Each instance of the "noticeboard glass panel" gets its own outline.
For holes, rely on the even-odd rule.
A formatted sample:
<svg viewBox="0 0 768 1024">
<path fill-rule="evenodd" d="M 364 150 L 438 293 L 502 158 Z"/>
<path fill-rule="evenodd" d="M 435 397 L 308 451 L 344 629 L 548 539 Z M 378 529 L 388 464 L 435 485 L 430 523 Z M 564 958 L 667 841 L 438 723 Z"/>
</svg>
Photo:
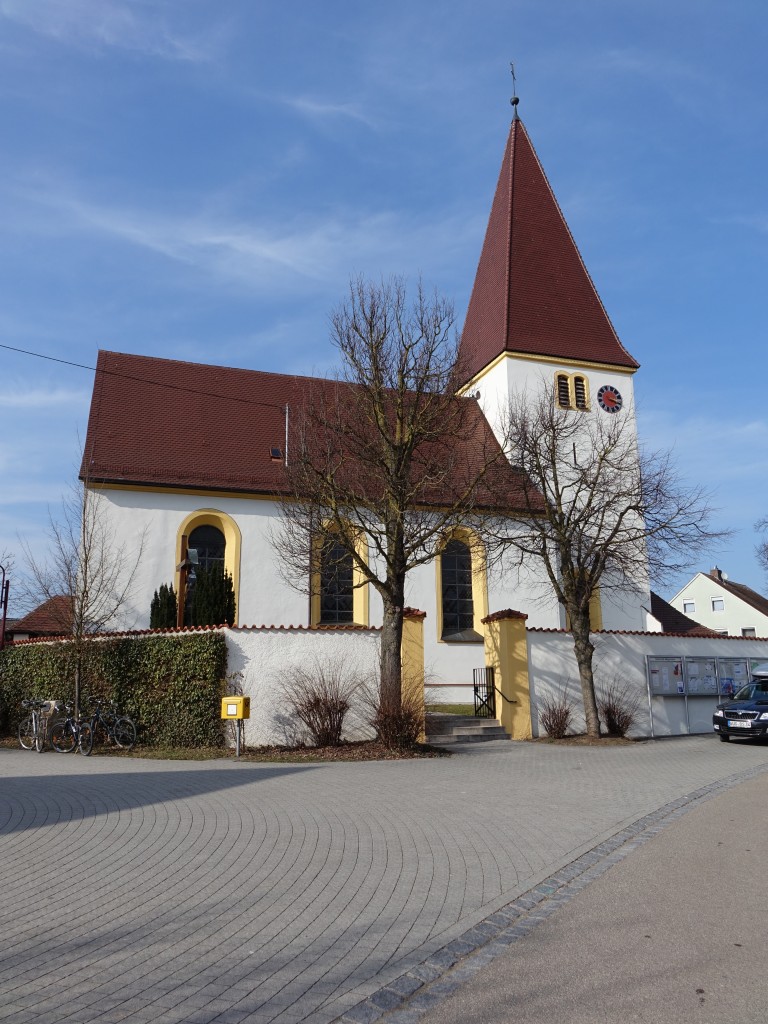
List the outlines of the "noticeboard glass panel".
<svg viewBox="0 0 768 1024">
<path fill-rule="evenodd" d="M 648 666 L 650 688 L 652 695 L 671 696 L 676 696 L 685 694 L 685 685 L 682 658 L 671 658 L 649 657 Z"/>
<path fill-rule="evenodd" d="M 687 680 L 687 693 L 694 695 L 707 695 L 716 696 L 718 692 L 717 672 L 715 659 L 697 658 L 686 658 Z"/>
<path fill-rule="evenodd" d="M 720 658 L 718 663 L 720 694 L 725 697 L 730 697 L 742 686 L 748 682 L 750 677 L 749 667 L 746 659 L 726 659 Z"/>
</svg>

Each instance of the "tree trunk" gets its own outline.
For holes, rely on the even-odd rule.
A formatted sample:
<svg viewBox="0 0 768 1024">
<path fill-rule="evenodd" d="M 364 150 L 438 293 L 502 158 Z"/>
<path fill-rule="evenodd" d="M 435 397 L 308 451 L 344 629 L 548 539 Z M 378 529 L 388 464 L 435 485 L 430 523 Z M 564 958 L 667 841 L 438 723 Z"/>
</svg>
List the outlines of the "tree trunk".
<svg viewBox="0 0 768 1024">
<path fill-rule="evenodd" d="M 571 614 L 571 628 L 574 640 L 574 648 L 579 672 L 587 735 L 594 737 L 600 737 L 600 726 L 595 692 L 593 670 L 593 662 L 594 646 L 590 640 L 589 615 L 585 614 Z"/>
<path fill-rule="evenodd" d="M 403 626 L 403 608 L 402 597 L 398 605 L 385 596 L 384 602 L 382 631 L 380 645 L 380 695 L 382 706 L 399 710 L 401 703 L 402 658 L 401 649 Z"/>
</svg>

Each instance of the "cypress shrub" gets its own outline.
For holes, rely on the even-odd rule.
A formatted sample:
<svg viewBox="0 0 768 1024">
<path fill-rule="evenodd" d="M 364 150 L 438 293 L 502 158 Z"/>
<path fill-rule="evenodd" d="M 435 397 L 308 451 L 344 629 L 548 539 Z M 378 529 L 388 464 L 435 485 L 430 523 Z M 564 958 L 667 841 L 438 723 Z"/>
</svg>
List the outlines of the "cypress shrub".
<svg viewBox="0 0 768 1024">
<path fill-rule="evenodd" d="M 190 625 L 196 626 L 234 624 L 235 618 L 235 596 L 232 575 L 220 566 L 214 565 L 207 569 L 197 570 L 195 583 L 190 602 Z"/>
<path fill-rule="evenodd" d="M 162 584 L 159 589 L 155 591 L 151 604 L 150 615 L 150 628 L 174 628 L 177 624 L 177 597 L 172 585 Z"/>
</svg>

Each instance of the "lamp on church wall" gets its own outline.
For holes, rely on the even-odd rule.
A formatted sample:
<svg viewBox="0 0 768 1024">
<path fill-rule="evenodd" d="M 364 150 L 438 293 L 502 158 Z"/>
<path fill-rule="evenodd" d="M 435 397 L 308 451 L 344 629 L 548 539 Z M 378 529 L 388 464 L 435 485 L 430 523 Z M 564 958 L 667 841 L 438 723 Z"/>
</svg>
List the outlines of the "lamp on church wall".
<svg viewBox="0 0 768 1024">
<path fill-rule="evenodd" d="M 181 539 L 181 562 L 176 566 L 176 570 L 179 574 L 179 582 L 177 606 L 177 628 L 184 627 L 184 622 L 189 578 L 191 574 L 194 580 L 194 568 L 199 564 L 198 551 L 188 547 L 188 535 L 184 534 Z"/>
</svg>

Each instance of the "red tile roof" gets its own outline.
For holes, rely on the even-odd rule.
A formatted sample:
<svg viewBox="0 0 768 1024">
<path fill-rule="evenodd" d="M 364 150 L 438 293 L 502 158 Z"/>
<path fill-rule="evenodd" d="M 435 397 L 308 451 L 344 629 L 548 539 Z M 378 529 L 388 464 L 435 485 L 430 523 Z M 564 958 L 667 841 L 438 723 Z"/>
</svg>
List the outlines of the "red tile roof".
<svg viewBox="0 0 768 1024">
<path fill-rule="evenodd" d="M 466 382 L 505 351 L 599 363 L 635 369 L 639 366 L 621 343 L 600 300 L 522 122 L 516 119 L 512 122 L 461 340 L 462 377 Z"/>
<path fill-rule="evenodd" d="M 734 596 L 739 598 L 751 607 L 762 614 L 768 616 L 768 599 L 745 585 L 722 578 L 722 574 L 716 571 L 714 571 L 706 575 L 726 591 Z"/>
<path fill-rule="evenodd" d="M 719 637 L 717 632 L 691 619 L 653 592 L 651 592 L 651 613 L 661 624 L 664 633 L 680 635 Z"/>
<path fill-rule="evenodd" d="M 289 407 L 289 424 L 293 426 L 304 403 L 317 387 L 323 392 L 348 385 L 317 379 L 101 351 L 98 360 L 80 478 L 94 482 L 277 495 L 290 493 L 284 461 L 286 423 L 285 406 Z M 499 451 L 499 446 L 475 399 L 455 398 L 466 412 L 464 437 L 454 439 L 454 448 L 461 447 L 456 472 L 471 474 L 487 450 Z M 502 457 L 494 470 L 493 493 L 486 493 L 484 504 L 519 510 L 526 507 L 521 495 L 522 477 Z M 440 496 L 424 493 L 423 501 L 438 500 Z M 282 455 L 274 460 L 269 452 L 275 447 Z"/>
<path fill-rule="evenodd" d="M 14 634 L 27 633 L 33 636 L 56 636 L 67 633 L 71 629 L 72 619 L 72 599 L 64 596 L 54 596 L 47 600 L 23 617 L 14 622 L 12 630 L 7 626 L 7 631 Z"/>
</svg>

